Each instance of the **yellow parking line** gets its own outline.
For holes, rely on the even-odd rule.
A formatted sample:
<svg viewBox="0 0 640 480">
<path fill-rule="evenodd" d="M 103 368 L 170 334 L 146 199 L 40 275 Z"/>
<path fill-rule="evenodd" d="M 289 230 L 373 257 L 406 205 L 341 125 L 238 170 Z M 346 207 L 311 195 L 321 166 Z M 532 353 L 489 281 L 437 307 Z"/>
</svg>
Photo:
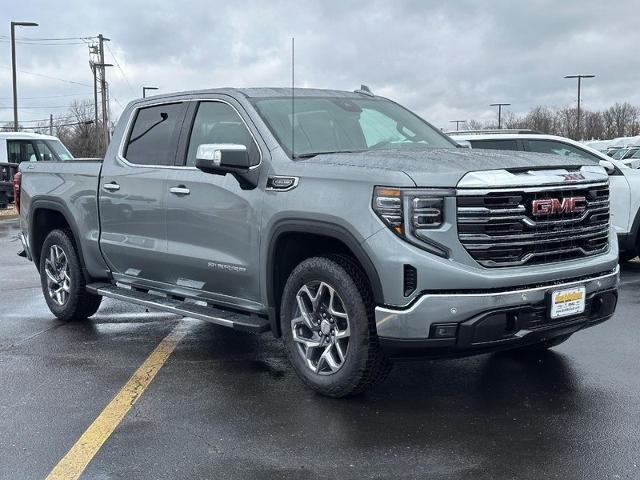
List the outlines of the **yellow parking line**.
<svg viewBox="0 0 640 480">
<path fill-rule="evenodd" d="M 132 376 L 119 392 L 104 409 L 73 446 L 47 476 L 47 480 L 60 479 L 68 480 L 78 478 L 134 404 L 141 396 L 187 332 L 186 324 L 182 320 L 161 342 Z"/>
</svg>

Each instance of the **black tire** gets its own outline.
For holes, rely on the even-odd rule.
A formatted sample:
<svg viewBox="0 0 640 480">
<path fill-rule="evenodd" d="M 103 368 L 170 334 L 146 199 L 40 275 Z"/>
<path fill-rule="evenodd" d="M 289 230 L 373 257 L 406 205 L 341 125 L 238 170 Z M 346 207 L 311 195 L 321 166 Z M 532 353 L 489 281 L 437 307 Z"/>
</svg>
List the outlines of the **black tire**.
<svg viewBox="0 0 640 480">
<path fill-rule="evenodd" d="M 102 297 L 88 292 L 85 288 L 86 284 L 71 231 L 57 229 L 50 232 L 42 245 L 39 268 L 43 293 L 49 309 L 61 321 L 77 321 L 84 320 L 96 313 L 100 306 Z M 52 247 L 61 249 L 68 265 L 67 271 L 68 281 L 66 295 L 62 303 L 50 292 L 49 277 L 46 272 L 47 260 L 51 261 L 50 254 Z"/>
<path fill-rule="evenodd" d="M 341 255 L 332 255 L 327 257 L 314 257 L 305 260 L 298 265 L 289 276 L 282 295 L 280 319 L 284 343 L 291 363 L 301 380 L 310 388 L 324 395 L 334 397 L 343 397 L 358 394 L 386 378 L 391 369 L 391 363 L 384 355 L 379 345 L 375 329 L 374 314 L 374 302 L 366 277 L 356 262 L 349 257 Z M 337 371 L 324 375 L 314 372 L 306 362 L 293 335 L 292 320 L 298 309 L 297 295 L 302 287 L 315 282 L 325 282 L 337 293 L 348 317 L 350 335 L 343 362 Z"/>
</svg>

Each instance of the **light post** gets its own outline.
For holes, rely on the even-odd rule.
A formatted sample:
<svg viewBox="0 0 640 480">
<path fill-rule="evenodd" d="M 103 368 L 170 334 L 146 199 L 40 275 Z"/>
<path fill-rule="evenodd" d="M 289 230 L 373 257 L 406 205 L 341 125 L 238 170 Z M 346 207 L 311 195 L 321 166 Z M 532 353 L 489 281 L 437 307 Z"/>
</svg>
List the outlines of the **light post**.
<svg viewBox="0 0 640 480">
<path fill-rule="evenodd" d="M 451 120 L 450 123 L 455 123 L 456 125 L 456 131 L 459 131 L 459 124 L 464 123 L 467 121 L 465 120 Z"/>
<path fill-rule="evenodd" d="M 581 83 L 582 79 L 593 78 L 596 76 L 593 74 L 577 74 L 575 75 L 565 75 L 564 78 L 567 79 L 576 79 L 577 77 L 578 83 L 578 92 L 577 115 L 577 131 L 576 136 L 577 136 L 576 140 L 580 140 L 581 136 L 581 126 L 580 128 L 581 122 L 580 123 L 581 115 Z"/>
<path fill-rule="evenodd" d="M 143 86 L 142 89 L 143 94 L 143 98 L 146 98 L 146 91 L 149 90 L 156 90 L 160 89 L 158 87 L 148 86 Z"/>
<path fill-rule="evenodd" d="M 38 24 L 34 22 L 17 22 L 11 21 L 11 42 L 12 64 L 13 95 L 14 128 L 14 131 L 18 131 L 18 119 L 17 96 L 16 73 L 16 62 L 15 39 L 15 26 L 38 26 Z"/>
<path fill-rule="evenodd" d="M 493 103 L 488 106 L 497 106 L 498 108 L 498 129 L 501 129 L 501 115 L 502 107 L 505 106 L 509 106 L 512 104 L 508 103 Z"/>
</svg>

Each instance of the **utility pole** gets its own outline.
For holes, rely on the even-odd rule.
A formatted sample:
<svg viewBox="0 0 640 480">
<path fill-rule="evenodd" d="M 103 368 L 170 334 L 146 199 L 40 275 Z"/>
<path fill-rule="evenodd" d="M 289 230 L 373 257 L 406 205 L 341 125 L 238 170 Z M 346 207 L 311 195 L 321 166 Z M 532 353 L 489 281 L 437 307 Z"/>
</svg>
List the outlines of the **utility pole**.
<svg viewBox="0 0 640 480">
<path fill-rule="evenodd" d="M 90 60 L 90 67 L 92 71 L 93 75 L 94 101 L 94 124 L 95 138 L 96 144 L 94 154 L 95 156 L 99 156 L 101 151 L 100 147 L 101 141 L 101 137 L 99 127 L 98 117 L 99 113 L 98 110 L 97 87 L 97 68 L 94 62 Z M 97 48 L 94 45 L 90 46 L 90 53 L 97 53 Z"/>
<path fill-rule="evenodd" d="M 459 124 L 464 123 L 467 121 L 465 120 L 451 120 L 450 123 L 455 123 L 456 125 L 456 131 L 459 131 Z"/>
<path fill-rule="evenodd" d="M 50 114 L 49 121 L 49 135 L 53 135 L 53 114 Z"/>
<path fill-rule="evenodd" d="M 505 106 L 509 106 L 512 104 L 508 103 L 493 103 L 488 106 L 497 106 L 498 108 L 498 129 L 501 129 L 501 115 L 502 107 Z"/>
<path fill-rule="evenodd" d="M 577 78 L 578 82 L 577 117 L 577 125 L 576 140 L 580 140 L 582 135 L 581 134 L 581 121 L 580 123 L 581 115 L 581 80 L 584 78 L 593 78 L 596 76 L 592 74 L 578 74 L 576 75 L 565 75 L 564 78 L 567 79 L 572 79 Z"/>
<path fill-rule="evenodd" d="M 14 131 L 18 131 L 19 124 L 18 121 L 17 92 L 16 58 L 15 39 L 15 26 L 38 26 L 38 23 L 32 22 L 10 22 L 11 28 L 11 43 L 12 65 L 13 99 L 14 127 Z"/>
<path fill-rule="evenodd" d="M 99 62 L 95 65 L 101 68 L 100 84 L 101 92 L 102 117 L 104 141 L 105 146 L 108 145 L 109 139 L 108 114 L 106 72 L 105 66 L 111 66 L 104 63 L 104 42 L 111 39 L 105 38 L 102 34 L 98 34 L 98 48 Z"/>
</svg>

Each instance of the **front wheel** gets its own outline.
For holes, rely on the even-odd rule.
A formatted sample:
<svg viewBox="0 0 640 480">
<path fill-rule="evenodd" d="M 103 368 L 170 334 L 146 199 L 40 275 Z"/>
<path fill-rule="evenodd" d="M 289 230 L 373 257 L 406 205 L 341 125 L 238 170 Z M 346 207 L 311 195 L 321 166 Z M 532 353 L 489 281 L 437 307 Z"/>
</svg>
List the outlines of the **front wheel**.
<svg viewBox="0 0 640 480">
<path fill-rule="evenodd" d="M 315 391 L 328 396 L 341 397 L 357 394 L 385 378 L 390 370 L 391 364 L 384 356 L 378 343 L 374 322 L 374 304 L 364 275 L 357 264 L 349 257 L 335 255 L 330 257 L 315 257 L 304 260 L 292 272 L 284 288 L 281 307 L 281 324 L 285 346 L 290 360 L 296 372 L 303 382 Z"/>
<path fill-rule="evenodd" d="M 45 299 L 50 310 L 58 319 L 65 321 L 86 319 L 96 313 L 103 297 L 87 292 L 85 280 L 81 267 L 77 251 L 70 230 L 53 230 L 46 238 L 41 249 L 40 260 L 40 268 L 41 284 Z"/>
</svg>

